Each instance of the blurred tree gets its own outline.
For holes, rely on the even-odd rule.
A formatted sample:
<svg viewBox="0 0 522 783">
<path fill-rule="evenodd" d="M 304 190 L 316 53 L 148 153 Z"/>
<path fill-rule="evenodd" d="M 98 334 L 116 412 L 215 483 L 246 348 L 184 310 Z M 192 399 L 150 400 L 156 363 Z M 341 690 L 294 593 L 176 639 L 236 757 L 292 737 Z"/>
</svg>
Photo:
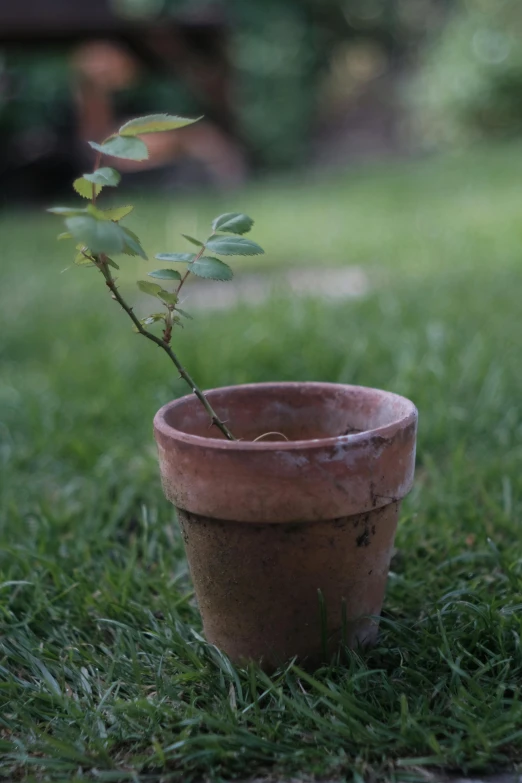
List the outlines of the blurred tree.
<svg viewBox="0 0 522 783">
<path fill-rule="evenodd" d="M 375 44 L 393 59 L 399 59 L 424 35 L 426 27 L 436 23 L 448 0 L 248 0 L 229 0 L 225 5 L 230 31 L 229 55 L 233 71 L 232 101 L 238 123 L 238 129 L 257 167 L 279 168 L 299 164 L 305 159 L 313 133 L 319 121 L 320 91 L 336 50 L 360 40 Z M 179 8 L 181 0 L 165 0 L 171 9 Z"/>
<path fill-rule="evenodd" d="M 415 127 L 426 145 L 461 145 L 480 138 L 516 135 L 522 132 L 522 7 L 520 0 L 466 0 L 458 5 L 424 54 L 420 72 L 413 80 L 408 92 L 414 115 Z"/>
</svg>

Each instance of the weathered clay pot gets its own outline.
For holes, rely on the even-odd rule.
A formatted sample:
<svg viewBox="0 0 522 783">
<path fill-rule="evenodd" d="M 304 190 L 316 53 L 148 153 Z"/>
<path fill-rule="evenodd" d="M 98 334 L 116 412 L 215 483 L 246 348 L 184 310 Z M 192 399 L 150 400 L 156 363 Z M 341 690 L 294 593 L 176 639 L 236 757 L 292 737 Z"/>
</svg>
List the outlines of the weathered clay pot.
<svg viewBox="0 0 522 783">
<path fill-rule="evenodd" d="M 271 669 L 293 656 L 312 665 L 333 652 L 342 638 L 352 648 L 375 641 L 392 550 L 400 501 L 411 488 L 414 471 L 417 410 L 409 400 L 394 394 L 370 388 L 324 383 L 272 383 L 229 387 L 207 391 L 208 400 L 240 441 L 230 442 L 210 431 L 207 413 L 192 394 L 161 407 L 154 420 L 164 492 L 177 508 L 206 637 L 237 662 L 254 659 Z M 256 437 L 271 431 L 284 432 L 289 442 L 269 438 L 253 442 Z"/>
</svg>

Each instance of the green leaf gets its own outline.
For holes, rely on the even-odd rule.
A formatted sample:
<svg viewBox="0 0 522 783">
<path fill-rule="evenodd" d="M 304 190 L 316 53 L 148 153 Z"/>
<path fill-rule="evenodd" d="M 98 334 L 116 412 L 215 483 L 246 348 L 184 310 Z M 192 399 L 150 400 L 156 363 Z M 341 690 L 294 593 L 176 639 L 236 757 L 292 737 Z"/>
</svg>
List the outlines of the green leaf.
<svg viewBox="0 0 522 783">
<path fill-rule="evenodd" d="M 101 145 L 91 141 L 88 142 L 91 147 L 97 151 L 105 155 L 119 158 L 140 161 L 148 159 L 148 150 L 145 144 L 141 139 L 129 136 L 126 137 L 117 135 L 108 139 Z"/>
<path fill-rule="evenodd" d="M 162 261 L 175 262 L 191 262 L 195 257 L 195 253 L 164 253 L 155 255 L 155 259 Z"/>
<path fill-rule="evenodd" d="M 166 303 L 175 305 L 179 299 L 175 293 L 167 291 L 162 289 L 158 296 Z"/>
<path fill-rule="evenodd" d="M 201 117 L 193 119 L 164 114 L 154 114 L 130 120 L 119 129 L 119 134 L 124 137 L 131 137 L 144 134 L 173 130 L 186 126 L 198 121 Z"/>
<path fill-rule="evenodd" d="M 193 318 L 190 314 L 183 310 L 177 307 L 176 308 L 176 312 L 180 314 L 186 318 L 190 320 L 193 320 Z"/>
<path fill-rule="evenodd" d="M 61 240 L 72 239 L 72 234 L 69 232 L 61 232 L 57 237 L 58 240 Z"/>
<path fill-rule="evenodd" d="M 214 238 L 209 239 L 206 244 L 207 249 L 219 255 L 256 255 L 264 253 L 263 249 L 255 242 L 239 237 L 218 236 Z"/>
<path fill-rule="evenodd" d="M 117 222 L 124 218 L 126 216 L 133 210 L 133 206 L 128 205 L 126 206 L 112 208 L 105 210 L 100 210 L 103 219 L 110 220 Z"/>
<path fill-rule="evenodd" d="M 67 217 L 78 216 L 86 213 L 88 208 L 81 208 L 59 207 L 47 208 L 47 212 L 58 215 Z"/>
<path fill-rule="evenodd" d="M 88 204 L 86 208 L 83 211 L 88 213 L 98 220 L 113 220 L 117 222 L 116 218 L 121 220 L 120 214 L 124 216 L 134 208 L 128 206 L 106 210 L 102 210 L 93 204 Z M 131 231 L 128 229 L 122 227 L 122 230 Z M 112 216 L 115 215 L 116 219 Z M 133 236 L 137 239 L 136 235 Z"/>
<path fill-rule="evenodd" d="M 181 234 L 186 240 L 195 245 L 199 247 L 204 247 L 203 243 L 197 239 L 189 235 L 183 234 Z"/>
<path fill-rule="evenodd" d="M 105 219 L 103 211 L 96 206 L 90 202 L 85 209 L 86 212 L 91 215 L 98 220 L 103 220 Z"/>
<path fill-rule="evenodd" d="M 152 277 L 162 279 L 181 280 L 181 276 L 179 272 L 175 270 L 167 269 L 158 269 L 147 274 Z"/>
<path fill-rule="evenodd" d="M 65 224 L 74 238 L 82 242 L 95 254 L 101 253 L 105 253 L 109 254 L 122 252 L 124 247 L 124 236 L 123 229 L 117 224 L 111 221 L 99 220 L 89 215 L 84 215 L 66 218 Z"/>
<path fill-rule="evenodd" d="M 121 180 L 121 175 L 116 169 L 109 167 L 102 167 L 91 173 L 83 175 L 83 179 L 89 182 L 102 186 L 117 186 Z M 92 193 L 92 186 L 91 191 Z"/>
<path fill-rule="evenodd" d="M 192 273 L 200 277 L 205 278 L 222 281 L 226 281 L 232 279 L 233 275 L 232 269 L 228 265 L 216 258 L 203 256 L 192 263 L 189 268 Z"/>
<path fill-rule="evenodd" d="M 74 259 L 74 263 L 79 266 L 96 266 L 93 259 L 91 257 L 91 251 L 83 244 L 85 243 L 79 242 L 75 247 L 78 252 Z"/>
<path fill-rule="evenodd" d="M 226 213 L 214 219 L 212 223 L 212 227 L 214 231 L 229 232 L 235 234 L 243 234 L 249 232 L 255 222 L 247 215 L 240 213 Z"/>
<path fill-rule="evenodd" d="M 148 281 L 137 281 L 137 285 L 139 289 L 145 293 L 153 296 L 158 297 L 163 290 L 161 286 L 155 283 Z"/>
<path fill-rule="evenodd" d="M 77 254 L 74 259 L 74 264 L 78 266 L 95 266 L 95 265 L 81 254 Z"/>
<path fill-rule="evenodd" d="M 107 264 L 112 267 L 118 270 L 120 269 L 120 266 L 115 262 L 111 259 L 107 257 L 106 260 Z"/>
<path fill-rule="evenodd" d="M 140 241 L 136 234 L 126 227 L 121 226 L 120 229 L 123 233 L 124 237 L 124 247 L 122 252 L 131 256 L 139 256 L 145 260 L 148 260 L 147 256 L 140 243 Z"/>
<path fill-rule="evenodd" d="M 144 325 L 150 325 L 161 320 L 165 320 L 165 313 L 154 313 L 147 316 L 139 321 Z"/>
<path fill-rule="evenodd" d="M 82 198 L 91 199 L 93 194 L 93 183 L 88 181 L 85 177 L 81 177 L 74 180 L 73 185 L 74 190 L 79 194 Z M 96 196 L 101 192 L 103 185 L 97 183 L 96 188 Z"/>
</svg>

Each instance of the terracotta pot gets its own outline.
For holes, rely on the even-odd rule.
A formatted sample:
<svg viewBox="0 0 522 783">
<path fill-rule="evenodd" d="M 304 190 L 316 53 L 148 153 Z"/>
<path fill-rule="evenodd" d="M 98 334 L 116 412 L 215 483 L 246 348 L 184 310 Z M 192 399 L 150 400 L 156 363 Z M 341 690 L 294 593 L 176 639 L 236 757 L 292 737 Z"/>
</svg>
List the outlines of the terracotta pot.
<svg viewBox="0 0 522 783">
<path fill-rule="evenodd" d="M 177 508 L 206 637 L 237 662 L 253 659 L 270 669 L 295 656 L 311 666 L 332 653 L 342 639 L 351 647 L 372 643 L 376 638 L 400 503 L 413 484 L 417 412 L 411 401 L 394 394 L 370 388 L 324 383 L 268 383 L 221 388 L 207 392 L 208 399 L 240 441 L 230 442 L 210 431 L 207 413 L 192 394 L 161 407 L 154 420 L 164 492 Z M 284 433 L 289 441 L 265 439 L 253 443 L 256 436 L 275 431 Z"/>
</svg>

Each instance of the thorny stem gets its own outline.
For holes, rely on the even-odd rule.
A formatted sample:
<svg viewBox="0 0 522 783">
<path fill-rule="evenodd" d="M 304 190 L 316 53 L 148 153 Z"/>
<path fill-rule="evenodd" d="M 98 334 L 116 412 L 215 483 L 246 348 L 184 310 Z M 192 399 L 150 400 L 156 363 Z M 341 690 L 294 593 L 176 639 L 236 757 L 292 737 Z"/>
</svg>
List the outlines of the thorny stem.
<svg viewBox="0 0 522 783">
<path fill-rule="evenodd" d="M 164 350 L 176 367 L 182 377 L 190 387 L 209 415 L 212 425 L 216 426 L 228 440 L 233 441 L 236 439 L 223 421 L 221 421 L 203 393 L 181 363 L 166 341 L 162 339 L 145 329 L 133 310 L 125 301 L 120 294 L 110 270 L 103 255 L 101 253 L 96 262 L 105 279 L 107 285 L 113 297 L 132 320 L 138 332 Z"/>
<path fill-rule="evenodd" d="M 181 280 L 176 291 L 176 296 L 179 296 L 179 293 L 185 281 L 188 277 L 190 273 L 190 269 L 188 268 Z"/>
<path fill-rule="evenodd" d="M 169 307 L 162 339 L 145 329 L 133 310 L 125 301 L 119 292 L 104 255 L 104 253 L 92 259 L 105 278 L 106 284 L 115 299 L 132 320 L 138 332 L 164 350 L 176 367 L 182 377 L 202 404 L 209 415 L 211 422 L 211 426 L 216 426 L 228 440 L 232 441 L 236 439 L 223 421 L 221 421 L 203 393 L 181 363 L 169 345 L 172 331 L 172 312 Z M 176 292 L 176 297 L 190 272 L 189 268 L 181 280 Z M 98 152 L 95 163 L 94 170 L 98 169 L 101 161 L 102 153 Z M 92 205 L 96 205 L 96 186 L 93 182 Z M 194 261 L 201 256 L 206 247 L 202 247 Z"/>
<path fill-rule="evenodd" d="M 193 260 L 188 264 L 187 270 L 181 280 L 176 291 L 176 296 L 179 297 L 180 290 L 188 277 L 191 271 L 190 266 L 201 257 L 206 248 L 205 244 L 200 250 Z"/>
<path fill-rule="evenodd" d="M 167 344 L 169 344 L 171 339 L 172 333 L 172 311 L 171 307 L 169 307 L 166 314 L 165 319 L 165 327 L 163 331 L 163 341 Z"/>
</svg>

